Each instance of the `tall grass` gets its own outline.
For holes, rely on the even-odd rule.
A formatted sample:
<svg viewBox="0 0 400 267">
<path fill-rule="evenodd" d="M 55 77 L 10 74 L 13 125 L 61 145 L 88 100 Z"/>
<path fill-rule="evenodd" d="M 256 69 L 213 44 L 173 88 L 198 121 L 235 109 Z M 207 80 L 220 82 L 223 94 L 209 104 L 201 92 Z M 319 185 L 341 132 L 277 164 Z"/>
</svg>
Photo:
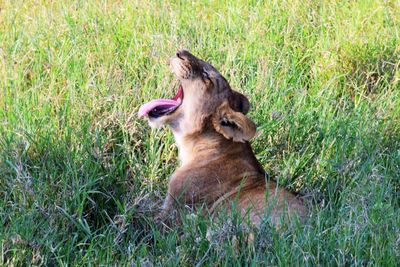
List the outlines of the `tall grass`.
<svg viewBox="0 0 400 267">
<path fill-rule="evenodd" d="M 112 264 L 173 265 L 317 265 L 394 266 L 400 262 L 400 214 L 399 210 L 400 144 L 400 5 L 398 1 L 182 1 L 41 1 L 3 0 L 0 6 L 0 265 L 107 265 Z M 282 185 L 308 196 L 311 209 L 306 225 L 287 225 L 278 231 L 269 225 L 268 216 L 260 229 L 254 229 L 255 242 L 246 242 L 251 229 L 246 229 L 237 215 L 222 214 L 224 221 L 188 212 L 174 229 L 163 230 L 155 226 L 153 216 L 165 194 L 169 176 L 177 166 L 177 154 L 171 133 L 167 130 L 150 130 L 145 121 L 137 120 L 136 113 L 142 103 L 156 97 L 173 95 L 173 78 L 164 62 L 180 48 L 186 48 L 216 66 L 234 88 L 246 94 L 253 105 L 250 115 L 258 126 L 259 134 L 252 142 L 256 155 L 270 175 Z"/>
</svg>

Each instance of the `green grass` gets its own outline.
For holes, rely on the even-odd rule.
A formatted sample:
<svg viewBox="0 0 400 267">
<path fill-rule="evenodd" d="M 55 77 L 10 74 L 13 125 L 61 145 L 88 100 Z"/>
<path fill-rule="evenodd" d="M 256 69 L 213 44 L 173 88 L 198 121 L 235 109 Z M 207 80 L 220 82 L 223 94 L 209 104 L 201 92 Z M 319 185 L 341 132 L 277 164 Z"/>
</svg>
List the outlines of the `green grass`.
<svg viewBox="0 0 400 267">
<path fill-rule="evenodd" d="M 0 6 L 0 265 L 67 265 L 151 264 L 167 266 L 217 265 L 396 266 L 400 259 L 400 5 L 398 1 L 251 1 L 173 1 L 41 1 L 3 0 Z M 138 106 L 152 98 L 173 95 L 172 77 L 165 62 L 178 49 L 184 47 L 216 66 L 236 90 L 246 93 L 253 105 L 250 115 L 258 126 L 259 134 L 252 142 L 257 157 L 271 176 L 284 186 L 309 196 L 311 209 L 310 217 L 305 225 L 287 225 L 277 232 L 266 223 L 256 232 L 253 244 L 246 242 L 249 232 L 235 215 L 220 221 L 188 212 L 174 229 L 163 231 L 155 226 L 153 217 L 166 193 L 168 178 L 178 164 L 176 148 L 170 130 L 152 130 L 136 117 Z"/>
</svg>

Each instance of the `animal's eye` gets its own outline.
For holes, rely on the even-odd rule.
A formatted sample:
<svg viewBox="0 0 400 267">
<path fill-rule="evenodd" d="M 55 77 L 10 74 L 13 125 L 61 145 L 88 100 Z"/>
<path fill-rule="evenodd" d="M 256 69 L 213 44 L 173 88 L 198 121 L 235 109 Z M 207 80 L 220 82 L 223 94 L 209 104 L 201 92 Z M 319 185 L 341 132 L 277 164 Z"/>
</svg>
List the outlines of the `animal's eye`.
<svg viewBox="0 0 400 267">
<path fill-rule="evenodd" d="M 209 74 L 206 70 L 203 70 L 202 74 L 203 78 L 209 80 L 212 84 L 212 81 Z"/>
</svg>

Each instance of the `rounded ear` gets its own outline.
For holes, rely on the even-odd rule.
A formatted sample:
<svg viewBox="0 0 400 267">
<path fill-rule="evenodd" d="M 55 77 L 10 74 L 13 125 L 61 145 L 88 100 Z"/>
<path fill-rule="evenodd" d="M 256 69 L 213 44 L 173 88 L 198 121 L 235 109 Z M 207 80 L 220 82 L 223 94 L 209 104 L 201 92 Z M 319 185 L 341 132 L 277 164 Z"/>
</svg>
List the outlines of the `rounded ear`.
<svg viewBox="0 0 400 267">
<path fill-rule="evenodd" d="M 228 101 L 224 101 L 217 109 L 215 114 L 212 119 L 212 123 L 216 131 L 223 135 L 226 139 L 231 139 L 235 142 L 244 142 L 250 140 L 255 135 L 256 131 L 256 126 L 253 121 L 243 114 L 244 113 L 234 111 L 229 105 Z"/>
<path fill-rule="evenodd" d="M 246 96 L 245 96 L 242 94 L 233 90 L 232 89 L 232 93 L 228 99 L 230 104 L 231 104 L 233 110 L 240 112 L 244 114 L 247 114 L 251 106 L 250 107 L 250 103 Z"/>
</svg>

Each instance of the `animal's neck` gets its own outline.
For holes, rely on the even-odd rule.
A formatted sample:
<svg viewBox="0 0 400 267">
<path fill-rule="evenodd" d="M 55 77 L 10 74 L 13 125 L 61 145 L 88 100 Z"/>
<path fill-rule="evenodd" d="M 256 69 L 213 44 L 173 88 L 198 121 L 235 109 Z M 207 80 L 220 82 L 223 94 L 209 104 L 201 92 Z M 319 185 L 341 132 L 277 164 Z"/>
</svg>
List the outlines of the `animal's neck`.
<svg viewBox="0 0 400 267">
<path fill-rule="evenodd" d="M 178 132 L 174 132 L 174 136 L 178 147 L 179 153 L 179 157 L 182 166 L 192 162 L 199 162 L 203 160 L 211 161 L 214 158 L 216 158 L 222 154 L 226 149 L 226 144 L 232 143 L 220 135 L 212 132 L 199 134 L 183 134 Z M 206 156 L 207 158 L 202 157 Z"/>
</svg>

